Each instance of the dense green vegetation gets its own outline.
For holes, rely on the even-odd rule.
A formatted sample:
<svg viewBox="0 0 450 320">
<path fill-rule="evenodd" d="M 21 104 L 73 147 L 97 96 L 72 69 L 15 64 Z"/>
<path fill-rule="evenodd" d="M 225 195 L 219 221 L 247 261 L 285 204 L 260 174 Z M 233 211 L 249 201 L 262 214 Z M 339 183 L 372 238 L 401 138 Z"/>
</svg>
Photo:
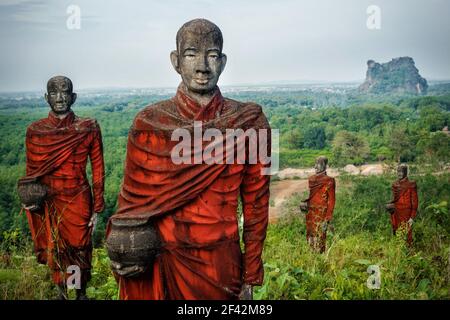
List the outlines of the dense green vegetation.
<svg viewBox="0 0 450 320">
<path fill-rule="evenodd" d="M 324 256 L 311 254 L 304 240 L 304 223 L 293 211 L 299 196 L 290 199 L 286 221 L 270 226 L 265 253 L 267 271 L 265 285 L 255 293 L 260 298 L 449 298 L 448 266 L 449 230 L 449 217 L 448 206 L 449 194 L 448 173 L 441 176 L 418 176 L 421 201 L 421 214 L 416 226 L 417 243 L 411 252 L 390 234 L 388 217 L 383 211 L 382 205 L 388 198 L 393 177 L 365 178 L 345 178 L 345 187 L 339 190 L 336 210 L 335 233 L 330 239 L 330 250 Z M 353 91 L 333 92 L 308 90 L 300 91 L 295 90 L 263 92 L 257 91 L 233 92 L 224 96 L 244 101 L 254 101 L 262 105 L 272 127 L 280 130 L 280 164 L 282 168 L 312 166 L 317 155 L 328 155 L 332 166 L 382 161 L 393 163 L 399 160 L 417 164 L 421 173 L 446 171 L 450 157 L 450 137 L 441 130 L 450 124 L 450 90 L 448 85 L 440 84 L 429 88 L 429 96 L 421 97 L 392 96 L 386 97 L 357 95 Z M 53 295 L 47 270 L 37 264 L 32 255 L 26 216 L 21 212 L 16 190 L 17 179 L 25 173 L 25 129 L 32 122 L 47 115 L 48 109 L 42 98 L 34 97 L 18 100 L 11 96 L 0 97 L 0 182 L 2 187 L 0 194 L 0 298 L 47 298 Z M 73 109 L 78 115 L 97 118 L 102 129 L 107 180 L 105 193 L 106 209 L 99 222 L 94 238 L 96 249 L 90 294 L 98 298 L 116 298 L 116 285 L 109 271 L 108 259 L 102 246 L 106 221 L 114 211 L 122 177 L 128 130 L 137 111 L 149 103 L 168 98 L 165 94 L 138 93 L 133 95 L 107 95 L 80 97 Z M 367 264 L 381 264 L 386 278 L 385 287 L 378 291 L 369 291 L 365 286 Z"/>
</svg>

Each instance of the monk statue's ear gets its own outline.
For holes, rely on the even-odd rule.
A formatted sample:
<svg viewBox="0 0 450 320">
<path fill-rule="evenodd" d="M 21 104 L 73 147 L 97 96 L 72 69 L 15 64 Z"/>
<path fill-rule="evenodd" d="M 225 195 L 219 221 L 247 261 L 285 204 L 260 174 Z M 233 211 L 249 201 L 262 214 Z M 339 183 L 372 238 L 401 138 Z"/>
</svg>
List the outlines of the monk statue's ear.
<svg viewBox="0 0 450 320">
<path fill-rule="evenodd" d="M 47 103 L 49 103 L 49 98 L 47 92 L 46 94 L 45 92 L 44 97 Z"/>
<path fill-rule="evenodd" d="M 170 55 L 171 62 L 175 70 L 180 74 L 179 63 L 179 55 L 177 51 L 175 50 L 171 52 Z"/>
<path fill-rule="evenodd" d="M 221 66 L 221 73 L 222 73 L 225 67 L 227 61 L 227 57 L 225 53 L 224 55 L 223 52 L 221 56 L 222 61 Z"/>
<path fill-rule="evenodd" d="M 77 94 L 76 93 L 72 93 L 72 99 L 71 103 L 74 104 L 77 98 Z"/>
</svg>

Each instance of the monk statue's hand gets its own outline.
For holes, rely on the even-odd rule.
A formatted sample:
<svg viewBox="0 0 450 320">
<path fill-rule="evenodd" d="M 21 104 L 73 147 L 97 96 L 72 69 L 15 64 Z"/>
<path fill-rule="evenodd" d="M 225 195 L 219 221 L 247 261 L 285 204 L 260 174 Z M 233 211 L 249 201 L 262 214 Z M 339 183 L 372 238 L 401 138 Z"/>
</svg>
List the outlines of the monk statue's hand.
<svg viewBox="0 0 450 320">
<path fill-rule="evenodd" d="M 22 204 L 23 209 L 31 211 L 31 212 L 36 211 L 39 209 L 41 208 L 39 206 L 35 204 L 27 206 L 28 205 Z"/>
<path fill-rule="evenodd" d="M 321 226 L 322 232 L 326 232 L 327 231 L 329 222 L 328 221 L 324 221 L 326 222 L 323 222 Z"/>
<path fill-rule="evenodd" d="M 304 212 L 308 211 L 308 204 L 307 202 L 303 202 L 303 200 L 300 204 L 300 210 Z"/>
<path fill-rule="evenodd" d="M 241 287 L 241 292 L 239 296 L 239 299 L 242 300 L 253 300 L 253 295 L 252 286 L 248 284 L 243 284 L 242 289 Z"/>
<path fill-rule="evenodd" d="M 133 277 L 137 276 L 141 274 L 145 271 L 145 267 L 137 265 L 127 266 L 125 266 L 117 262 L 113 261 L 111 261 L 111 265 L 112 271 L 120 276 L 127 277 Z"/>
<path fill-rule="evenodd" d="M 394 211 L 395 207 L 394 203 L 389 203 L 387 204 L 386 205 L 386 210 L 391 213 Z"/>
<path fill-rule="evenodd" d="M 91 227 L 91 236 L 94 232 L 98 221 L 98 213 L 96 212 L 95 211 L 92 215 L 88 224 L 88 227 Z"/>
<path fill-rule="evenodd" d="M 408 221 L 408 225 L 411 226 L 412 226 L 413 222 L 414 222 L 412 218 L 411 217 Z"/>
<path fill-rule="evenodd" d="M 330 220 L 328 223 L 328 229 L 329 231 L 334 233 L 335 229 L 334 230 L 334 226 L 331 222 Z"/>
</svg>

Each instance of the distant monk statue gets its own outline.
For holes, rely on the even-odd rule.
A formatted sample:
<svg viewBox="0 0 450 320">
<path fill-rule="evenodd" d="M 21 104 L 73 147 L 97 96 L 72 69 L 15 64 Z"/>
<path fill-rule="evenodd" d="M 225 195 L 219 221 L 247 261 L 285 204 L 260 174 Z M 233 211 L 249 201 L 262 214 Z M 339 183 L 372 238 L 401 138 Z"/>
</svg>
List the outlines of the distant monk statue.
<svg viewBox="0 0 450 320">
<path fill-rule="evenodd" d="M 395 235 L 399 228 L 404 229 L 407 233 L 407 243 L 411 246 L 413 241 L 412 232 L 412 225 L 417 213 L 418 203 L 417 187 L 416 182 L 408 180 L 408 168 L 406 164 L 400 164 L 397 169 L 398 180 L 394 182 L 392 186 L 393 200 L 386 205 L 386 209 L 391 213 L 391 221 L 394 233 Z"/>
<path fill-rule="evenodd" d="M 18 185 L 18 192 L 27 215 L 36 254 L 39 262 L 50 266 L 53 280 L 58 287 L 60 299 L 67 299 L 66 278 L 74 273 L 74 281 L 69 284 L 77 284 L 77 275 L 80 281 L 76 293 L 77 299 L 86 299 L 86 286 L 90 276 L 92 249 L 91 236 L 97 220 L 97 214 L 104 210 L 104 168 L 101 132 L 98 123 L 93 119 L 77 117 L 71 109 L 76 97 L 71 80 L 62 76 L 55 76 L 48 81 L 45 98 L 51 108 L 48 117 L 34 122 L 28 127 L 26 135 L 26 176 L 20 179 Z M 91 160 L 93 183 L 93 197 L 86 173 L 87 157 Z"/>
<path fill-rule="evenodd" d="M 227 59 L 222 50 L 223 42 L 221 30 L 213 23 L 204 19 L 195 19 L 184 24 L 179 30 L 176 37 L 176 51 L 172 51 L 170 56 L 173 67 L 181 75 L 182 81 L 175 96 L 171 99 L 148 106 L 138 113 L 129 132 L 123 184 L 119 196 L 117 213 L 110 218 L 107 231 L 107 242 L 112 268 L 118 279 L 121 299 L 251 299 L 252 286 L 261 285 L 263 281 L 263 263 L 261 257 L 268 223 L 269 191 L 270 176 L 261 173 L 271 165 L 261 161 L 249 162 L 248 151 L 256 146 L 270 152 L 270 128 L 260 106 L 253 103 L 243 103 L 223 97 L 217 85 L 219 77 L 224 69 Z M 214 129 L 214 143 L 225 141 L 219 134 L 225 134 L 230 129 L 253 130 L 259 132 L 263 129 L 268 133 L 267 144 L 256 141 L 240 144 L 234 141 L 226 145 L 226 154 L 233 150 L 244 150 L 245 162 L 227 161 L 210 162 L 212 156 L 223 161 L 225 154 L 211 153 L 204 141 L 196 146 L 188 142 L 187 161 L 180 163 L 173 160 L 173 150 L 179 144 L 179 129 L 195 134 L 195 130 Z M 244 253 L 241 253 L 237 214 L 239 196 L 242 200 Z M 158 254 L 153 257 L 145 256 L 154 254 L 157 249 Z"/>
<path fill-rule="evenodd" d="M 335 204 L 335 179 L 326 175 L 326 171 L 328 160 L 326 157 L 321 156 L 316 159 L 315 166 L 316 174 L 309 178 L 309 186 L 310 192 L 309 197 L 300 204 L 300 209 L 307 212 L 306 215 L 306 224 L 307 240 L 311 247 L 316 251 L 323 253 L 326 247 L 326 240 L 327 230 L 332 217 Z"/>
</svg>

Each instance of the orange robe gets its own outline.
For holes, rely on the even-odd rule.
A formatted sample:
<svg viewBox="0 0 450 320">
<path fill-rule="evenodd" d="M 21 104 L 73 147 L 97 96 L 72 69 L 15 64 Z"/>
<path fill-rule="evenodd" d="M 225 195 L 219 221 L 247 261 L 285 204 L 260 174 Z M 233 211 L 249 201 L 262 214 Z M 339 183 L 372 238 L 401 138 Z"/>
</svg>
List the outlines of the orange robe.
<svg viewBox="0 0 450 320">
<path fill-rule="evenodd" d="M 82 272 L 82 281 L 87 282 L 90 277 L 92 247 L 91 240 L 91 230 L 88 226 L 92 212 L 103 212 L 104 206 L 103 192 L 104 188 L 104 167 L 100 127 L 95 120 L 86 118 L 79 118 L 71 111 L 64 119 L 58 119 L 51 110 L 48 117 L 34 122 L 28 127 L 26 135 L 26 178 L 38 178 L 40 182 L 49 187 L 49 193 L 42 208 L 36 211 L 26 211 L 36 254 L 39 262 L 44 264 L 48 264 L 53 273 L 53 281 L 57 284 L 62 284 L 67 275 L 67 267 L 71 265 L 78 265 Z M 93 200 L 86 174 L 87 157 L 90 157 L 93 177 Z"/>
<path fill-rule="evenodd" d="M 406 178 L 404 179 L 395 181 L 392 186 L 392 190 L 394 199 L 393 201 L 395 209 L 391 215 L 391 221 L 393 229 L 394 235 L 399 227 L 406 228 L 407 234 L 407 241 L 410 246 L 413 240 L 412 235 L 412 231 L 411 226 L 407 223 L 409 219 L 414 219 L 417 213 L 418 203 L 417 186 L 414 181 L 410 181 Z"/>
<path fill-rule="evenodd" d="M 335 179 L 326 175 L 326 173 L 322 173 L 314 175 L 309 178 L 309 185 L 310 193 L 309 197 L 306 201 L 308 204 L 308 211 L 306 215 L 306 222 L 307 240 L 313 247 L 321 252 L 325 252 L 326 242 L 326 230 L 322 230 L 322 226 L 324 222 L 329 222 L 332 218 L 335 202 Z"/>
<path fill-rule="evenodd" d="M 174 98 L 147 107 L 137 114 L 129 134 L 124 179 L 119 197 L 118 212 L 110 219 L 124 219 L 131 217 L 153 220 L 164 245 L 160 254 L 146 273 L 132 278 L 118 277 L 121 299 L 237 299 L 243 282 L 253 285 L 261 285 L 263 280 L 263 264 L 261 257 L 268 221 L 269 190 L 270 176 L 260 174 L 265 165 L 260 162 L 252 164 L 173 164 L 169 153 L 179 141 L 171 141 L 171 133 L 179 127 L 192 128 L 194 120 L 202 122 L 204 126 L 218 127 L 212 121 L 222 119 L 254 104 L 246 104 L 223 98 L 218 88 L 211 102 L 203 108 L 179 89 Z M 239 196 L 242 196 L 243 218 L 243 237 L 245 245 L 245 254 L 241 253 L 237 214 Z M 259 106 L 259 111 L 247 125 L 252 128 L 270 128 Z M 224 122 L 222 126 L 232 128 Z M 206 147 L 203 143 L 201 152 Z"/>
</svg>

